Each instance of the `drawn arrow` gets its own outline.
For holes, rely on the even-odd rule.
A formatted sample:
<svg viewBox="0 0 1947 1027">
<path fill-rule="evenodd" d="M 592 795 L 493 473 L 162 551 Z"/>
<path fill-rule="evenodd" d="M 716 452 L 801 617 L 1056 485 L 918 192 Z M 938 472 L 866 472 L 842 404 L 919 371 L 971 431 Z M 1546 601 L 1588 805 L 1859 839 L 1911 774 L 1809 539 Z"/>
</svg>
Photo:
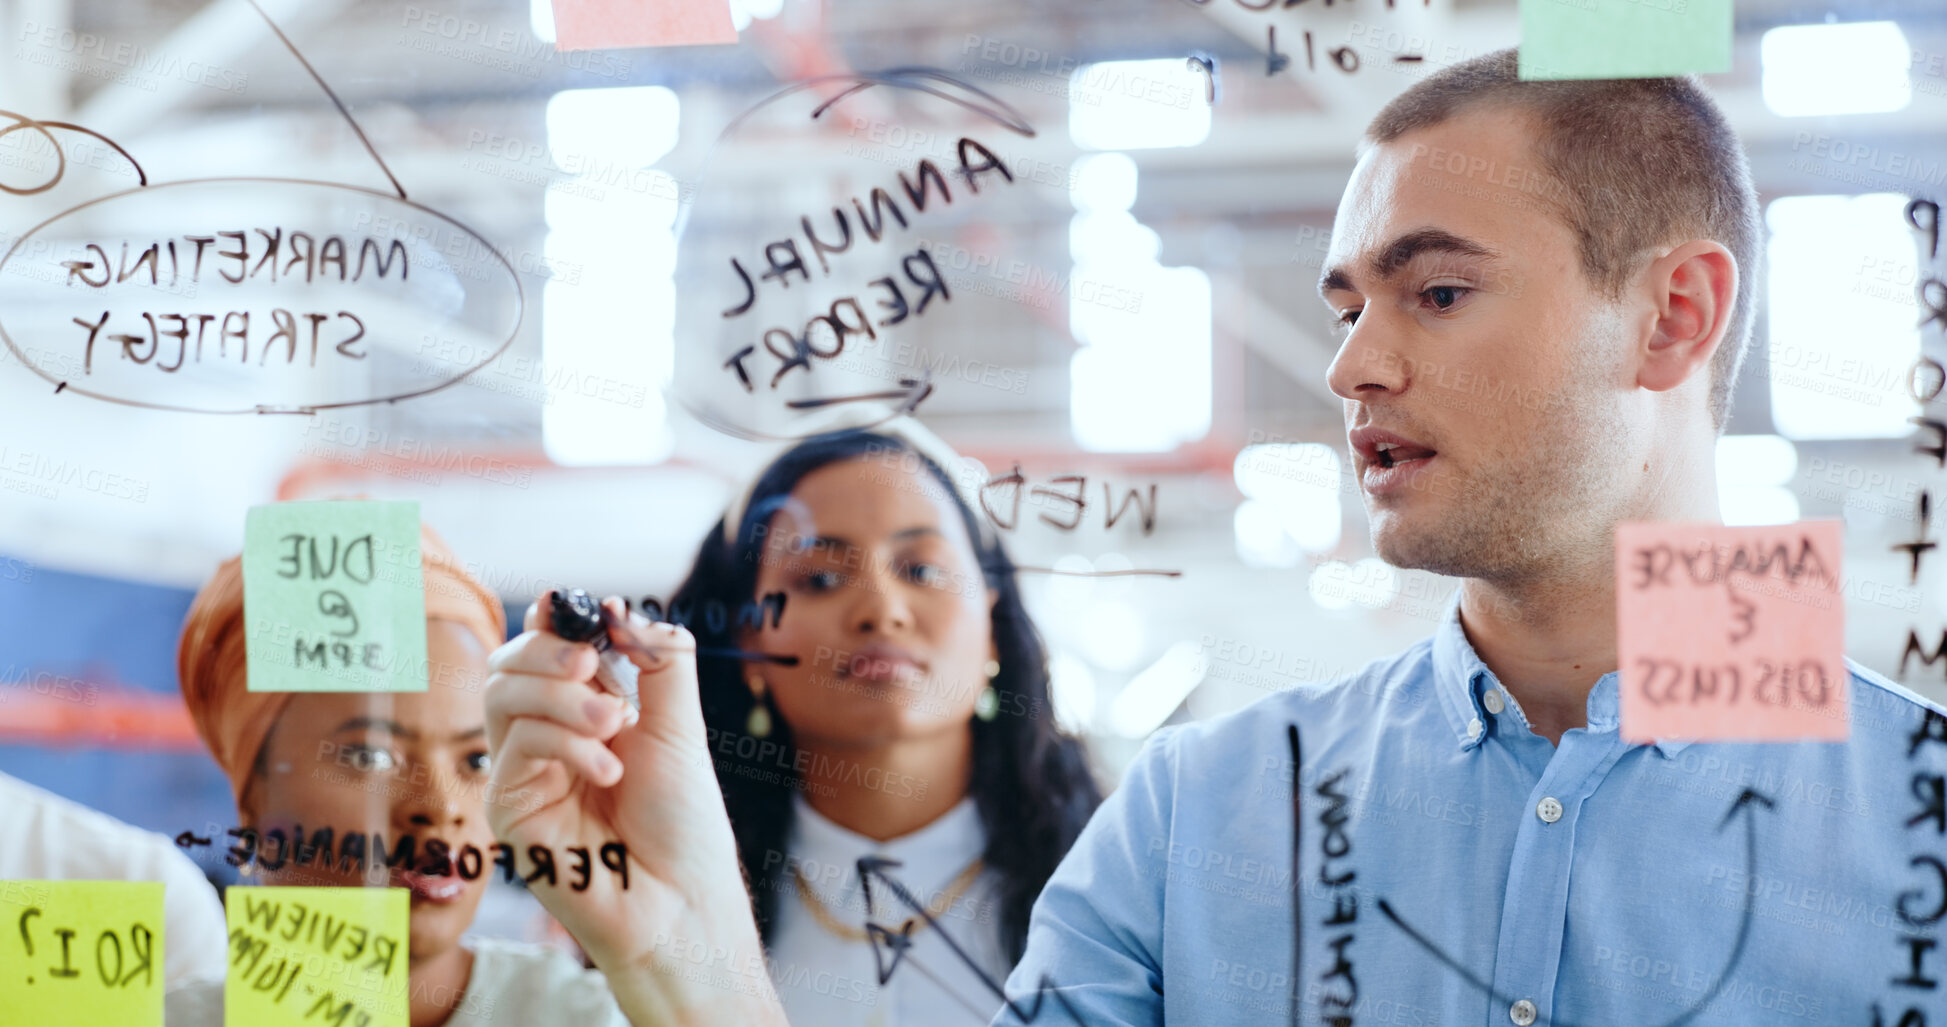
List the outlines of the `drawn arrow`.
<svg viewBox="0 0 1947 1027">
<path fill-rule="evenodd" d="M 1740 961 L 1747 943 L 1753 915 L 1752 896 L 1746 888 L 1737 936 L 1727 961 L 1711 987 L 1688 1010 L 1658 1027 L 1685 1027 L 1698 1017 L 1724 987 Z M 1473 987 L 1485 993 L 1497 1004 L 1512 1005 L 1514 997 L 1500 994 L 1487 982 L 1479 978 L 1433 942 L 1405 922 L 1383 897 L 1376 901 L 1381 913 L 1395 926 Z M 1747 881 L 1755 876 L 1757 855 L 1756 824 L 1758 803 L 1768 810 L 1775 810 L 1775 801 L 1753 789 L 1746 788 L 1733 803 L 1720 823 L 1720 834 L 1740 812 L 1749 811 L 1746 820 L 1747 859 Z M 1569 1021 L 1544 1019 L 1540 1021 L 1545 1027 L 1579 1027 Z"/>
<path fill-rule="evenodd" d="M 934 391 L 930 381 L 930 371 L 925 371 L 917 378 L 899 378 L 900 389 L 852 396 L 791 400 L 786 403 L 787 407 L 800 410 L 813 409 L 852 402 L 871 401 L 901 400 L 898 413 L 909 414 Z"/>
<path fill-rule="evenodd" d="M 794 442 L 833 431 L 867 432 L 902 415 L 908 414 L 931 393 L 930 371 L 922 371 L 920 378 L 900 378 L 902 389 L 857 396 L 790 401 L 787 405 L 795 409 L 806 409 L 867 400 L 903 400 L 883 416 L 862 424 L 847 425 L 842 428 L 824 427 L 798 434 L 776 434 L 759 431 L 736 423 L 693 402 L 687 390 L 671 388 L 664 391 L 666 400 L 684 410 L 701 423 L 721 433 L 746 440 L 770 442 Z"/>
<path fill-rule="evenodd" d="M 1030 1003 L 1024 1006 L 1007 997 L 1005 990 L 939 923 L 928 908 L 886 870 L 903 865 L 897 860 L 881 856 L 869 855 L 858 859 L 856 867 L 864 893 L 868 919 L 865 928 L 872 945 L 879 984 L 884 986 L 906 955 L 911 944 L 910 936 L 919 926 L 911 917 L 897 930 L 870 920 L 873 907 L 872 882 L 876 877 L 900 904 L 905 906 L 936 931 L 961 963 L 976 975 L 984 987 L 1003 1003 L 1008 1011 L 1025 1023 L 1036 1021 L 1046 1000 L 1050 998 L 1080 1027 L 1089 1027 L 1076 1009 L 1071 1005 L 1052 978 L 1044 973 L 1037 983 Z M 884 950 L 890 950 L 889 961 Z"/>
</svg>

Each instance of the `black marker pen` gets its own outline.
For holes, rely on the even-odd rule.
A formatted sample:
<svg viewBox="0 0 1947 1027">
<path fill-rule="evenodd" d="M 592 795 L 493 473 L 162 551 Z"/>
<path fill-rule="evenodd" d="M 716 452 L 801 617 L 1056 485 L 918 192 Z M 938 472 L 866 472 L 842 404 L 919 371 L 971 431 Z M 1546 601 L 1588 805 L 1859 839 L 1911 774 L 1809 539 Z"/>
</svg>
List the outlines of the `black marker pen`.
<svg viewBox="0 0 1947 1027">
<path fill-rule="evenodd" d="M 639 717 L 638 669 L 628 657 L 614 649 L 608 632 L 609 614 L 586 590 L 575 589 L 565 592 L 555 589 L 549 593 L 551 626 L 555 634 L 569 641 L 589 643 L 598 651 L 599 659 L 596 676 L 607 691 L 624 699 L 627 705 L 628 724 L 633 725 Z"/>
</svg>

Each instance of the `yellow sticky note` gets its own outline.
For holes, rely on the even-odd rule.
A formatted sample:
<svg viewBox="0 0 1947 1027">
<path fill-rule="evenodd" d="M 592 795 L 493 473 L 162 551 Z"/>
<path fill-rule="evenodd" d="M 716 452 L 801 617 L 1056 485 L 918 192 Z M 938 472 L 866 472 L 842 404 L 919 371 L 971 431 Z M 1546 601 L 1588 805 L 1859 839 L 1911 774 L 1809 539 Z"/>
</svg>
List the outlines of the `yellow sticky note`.
<svg viewBox="0 0 1947 1027">
<path fill-rule="evenodd" d="M 130 1027 L 161 1027 L 165 986 L 163 935 L 164 885 L 155 881 L 0 881 L 0 986 L 0 1007 L 8 1024 L 112 1024 Z"/>
<path fill-rule="evenodd" d="M 282 1027 L 288 1025 L 351 1027 L 408 1027 L 408 979 L 409 891 L 401 888 L 231 887 L 225 895 L 230 957 L 225 988 L 225 1027 Z"/>
<path fill-rule="evenodd" d="M 1843 601 L 1840 594 L 1841 524 L 1834 519 L 1783 525 L 1732 527 L 1712 524 L 1634 523 L 1618 527 L 1616 555 L 1621 736 L 1631 742 L 1673 739 L 1704 741 L 1846 740 L 1848 733 L 1848 672 L 1844 663 Z"/>
</svg>

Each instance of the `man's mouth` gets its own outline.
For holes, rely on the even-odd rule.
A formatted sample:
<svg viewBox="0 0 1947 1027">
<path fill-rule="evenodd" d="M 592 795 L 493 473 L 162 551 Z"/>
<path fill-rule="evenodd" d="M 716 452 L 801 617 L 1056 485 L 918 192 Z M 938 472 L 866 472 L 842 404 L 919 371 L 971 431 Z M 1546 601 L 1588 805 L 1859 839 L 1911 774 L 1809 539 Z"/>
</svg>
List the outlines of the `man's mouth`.
<svg viewBox="0 0 1947 1027">
<path fill-rule="evenodd" d="M 1381 467 L 1389 469 L 1412 460 L 1429 458 L 1435 455 L 1435 451 L 1422 447 L 1391 443 L 1379 443 L 1374 447 L 1377 461 Z"/>
<path fill-rule="evenodd" d="M 1438 454 L 1436 450 L 1416 440 L 1394 432 L 1368 425 L 1348 431 L 1348 441 L 1359 460 L 1361 485 L 1368 496 L 1379 497 L 1407 487 Z"/>
</svg>

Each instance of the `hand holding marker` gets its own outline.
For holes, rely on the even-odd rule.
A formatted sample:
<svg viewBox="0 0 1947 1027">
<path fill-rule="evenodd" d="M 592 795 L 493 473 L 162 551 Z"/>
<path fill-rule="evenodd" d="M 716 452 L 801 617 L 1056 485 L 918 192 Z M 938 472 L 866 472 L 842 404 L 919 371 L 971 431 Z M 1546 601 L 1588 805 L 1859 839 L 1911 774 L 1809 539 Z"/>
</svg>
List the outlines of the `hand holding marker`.
<svg viewBox="0 0 1947 1027">
<path fill-rule="evenodd" d="M 640 718 L 640 700 L 638 686 L 639 669 L 612 642 L 609 629 L 613 614 L 584 590 L 575 589 L 565 593 L 556 589 L 549 593 L 551 627 L 555 634 L 568 641 L 592 644 L 600 656 L 596 678 L 608 692 L 624 699 L 627 705 L 625 726 L 633 726 Z"/>
<path fill-rule="evenodd" d="M 785 1027 L 773 994 L 721 989 L 715 980 L 685 977 L 687 947 L 673 952 L 668 939 L 679 936 L 708 950 L 760 955 L 762 951 L 714 764 L 709 757 L 693 637 L 678 624 L 650 622 L 613 595 L 596 604 L 585 592 L 544 592 L 523 617 L 524 632 L 494 651 L 485 691 L 492 788 L 525 801 L 488 803 L 487 816 L 495 838 L 520 852 L 540 844 L 560 851 L 599 837 L 625 845 L 630 886 L 603 876 L 584 890 L 537 888 L 536 896 L 603 971 L 619 1004 L 636 1023 L 703 1024 L 729 1023 Z M 737 659 L 795 659 L 743 653 L 721 644 L 713 656 Z M 640 675 L 607 664 L 618 650 Z"/>
<path fill-rule="evenodd" d="M 640 718 L 639 669 L 624 653 L 631 650 L 652 652 L 657 647 L 641 648 L 627 642 L 615 642 L 610 629 L 617 616 L 610 608 L 598 603 L 586 590 L 575 589 L 567 591 L 555 590 L 549 593 L 550 625 L 554 633 L 565 640 L 590 644 L 600 653 L 596 678 L 608 692 L 624 699 L 628 707 L 626 726 L 632 726 Z M 702 656 L 714 655 L 794 666 L 799 658 L 789 655 L 777 655 L 705 646 L 695 650 Z M 631 611 L 628 619 L 646 626 L 650 621 Z"/>
</svg>

